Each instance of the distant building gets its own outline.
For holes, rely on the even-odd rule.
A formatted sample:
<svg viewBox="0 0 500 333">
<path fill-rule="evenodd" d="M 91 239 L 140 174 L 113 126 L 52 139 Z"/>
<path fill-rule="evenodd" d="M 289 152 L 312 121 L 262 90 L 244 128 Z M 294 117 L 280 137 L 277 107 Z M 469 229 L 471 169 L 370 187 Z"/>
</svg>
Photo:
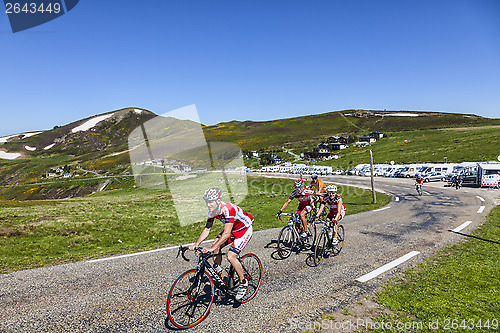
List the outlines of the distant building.
<svg viewBox="0 0 500 333">
<path fill-rule="evenodd" d="M 368 142 L 366 143 L 371 144 L 376 142 L 376 138 L 375 138 L 371 136 L 360 136 L 359 139 L 360 142 Z"/>
<path fill-rule="evenodd" d="M 372 132 L 374 133 L 370 133 L 370 137 L 371 136 L 377 139 L 380 139 L 384 137 L 384 133 L 380 132 Z"/>
<path fill-rule="evenodd" d="M 328 149 L 328 146 L 325 144 L 321 144 L 317 146 L 319 147 L 313 149 L 313 152 L 304 152 L 304 159 L 308 159 L 311 160 L 313 159 L 318 160 L 322 160 L 331 159 L 335 154 L 331 153 Z"/>
<path fill-rule="evenodd" d="M 335 143 L 330 143 L 330 148 L 333 150 L 341 150 L 347 148 L 347 145 L 343 143 L 337 142 Z"/>
<path fill-rule="evenodd" d="M 349 137 L 332 136 L 327 139 L 327 140 L 329 144 L 336 143 L 342 143 L 347 145 L 349 142 Z"/>
</svg>

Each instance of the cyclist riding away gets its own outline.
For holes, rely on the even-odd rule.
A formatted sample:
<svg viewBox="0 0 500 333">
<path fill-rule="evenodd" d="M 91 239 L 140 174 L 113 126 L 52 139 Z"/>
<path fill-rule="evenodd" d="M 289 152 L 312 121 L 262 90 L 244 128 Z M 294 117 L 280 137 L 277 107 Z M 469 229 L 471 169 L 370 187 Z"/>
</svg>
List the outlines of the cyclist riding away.
<svg viewBox="0 0 500 333">
<path fill-rule="evenodd" d="M 313 190 L 308 188 L 304 188 L 304 183 L 302 179 L 299 179 L 294 182 L 295 189 L 290 195 L 287 201 L 283 205 L 276 215 L 278 219 L 283 211 L 294 198 L 297 198 L 299 201 L 299 205 L 296 213 L 299 214 L 302 221 L 303 227 L 303 231 L 301 235 L 302 239 L 307 237 L 307 225 L 306 214 L 310 212 L 313 208 L 312 196 L 316 192 Z"/>
<path fill-rule="evenodd" d="M 320 207 L 316 216 L 318 219 L 327 203 L 330 208 L 329 213 L 326 218 L 328 223 L 333 223 L 335 232 L 332 241 L 333 245 L 336 245 L 338 242 L 337 236 L 338 232 L 338 227 L 337 223 L 345 216 L 345 206 L 342 199 L 340 195 L 337 194 L 337 187 L 334 185 L 330 185 L 326 187 L 327 195 L 323 199 Z"/>
<path fill-rule="evenodd" d="M 222 255 L 220 255 L 220 250 L 227 245 L 232 244 L 227 254 L 227 258 L 237 273 L 240 281 L 240 285 L 235 296 L 236 300 L 241 300 L 244 296 L 248 286 L 248 282 L 244 277 L 243 268 L 237 257 L 252 237 L 252 225 L 254 221 L 252 216 L 236 205 L 221 201 L 221 190 L 218 188 L 210 188 L 202 195 L 205 201 L 209 211 L 206 225 L 195 244 L 189 246 L 189 250 L 193 250 L 201 244 L 208 236 L 213 225 L 214 220 L 217 219 L 224 223 L 224 229 L 216 238 L 212 246 L 208 248 L 203 247 L 202 252 L 205 253 L 210 252 L 214 255 L 214 268 L 220 276 L 223 269 L 220 267 L 222 259 Z"/>
</svg>

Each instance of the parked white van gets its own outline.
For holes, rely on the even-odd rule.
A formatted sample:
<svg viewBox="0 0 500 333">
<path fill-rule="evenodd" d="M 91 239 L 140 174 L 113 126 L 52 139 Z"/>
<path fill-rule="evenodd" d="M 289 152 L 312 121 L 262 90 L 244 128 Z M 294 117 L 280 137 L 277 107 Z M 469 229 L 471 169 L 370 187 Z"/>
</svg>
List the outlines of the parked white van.
<svg viewBox="0 0 500 333">
<path fill-rule="evenodd" d="M 423 164 L 411 164 L 405 167 L 405 169 L 400 173 L 401 177 L 409 178 L 411 177 L 415 177 L 415 175 L 419 172 L 419 170 L 426 165 Z"/>
<path fill-rule="evenodd" d="M 420 173 L 424 175 L 427 174 L 434 172 L 439 172 L 444 174 L 445 175 L 452 172 L 453 168 L 456 164 L 446 163 L 448 164 L 427 164 L 427 167 L 421 172 Z"/>
</svg>

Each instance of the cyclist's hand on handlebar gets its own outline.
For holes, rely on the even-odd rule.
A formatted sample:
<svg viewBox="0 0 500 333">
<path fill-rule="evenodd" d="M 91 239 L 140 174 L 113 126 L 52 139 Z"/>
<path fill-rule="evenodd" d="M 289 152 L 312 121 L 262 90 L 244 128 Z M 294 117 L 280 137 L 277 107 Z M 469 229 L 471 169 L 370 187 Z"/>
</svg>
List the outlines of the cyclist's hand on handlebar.
<svg viewBox="0 0 500 333">
<path fill-rule="evenodd" d="M 194 251 L 196 247 L 196 245 L 194 244 L 190 245 L 189 246 L 189 250 Z"/>
<path fill-rule="evenodd" d="M 281 209 L 280 211 L 277 212 L 276 217 L 276 218 L 280 218 L 280 217 L 282 213 Z"/>
<path fill-rule="evenodd" d="M 203 247 L 202 249 L 202 253 L 214 252 L 213 251 L 215 250 L 211 247 L 209 248 Z"/>
</svg>

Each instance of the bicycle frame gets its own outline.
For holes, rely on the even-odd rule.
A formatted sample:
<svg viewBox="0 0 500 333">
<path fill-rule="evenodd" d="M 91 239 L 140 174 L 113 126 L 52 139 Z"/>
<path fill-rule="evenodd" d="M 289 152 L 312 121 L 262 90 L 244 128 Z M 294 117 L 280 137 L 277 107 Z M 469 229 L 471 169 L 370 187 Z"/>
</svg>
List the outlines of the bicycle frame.
<svg viewBox="0 0 500 333">
<path fill-rule="evenodd" d="M 201 285 L 201 278 L 205 270 L 214 281 L 215 287 L 221 290 L 225 293 L 233 294 L 232 290 L 229 287 L 227 283 L 222 280 L 213 267 L 207 260 L 215 255 L 211 253 L 203 253 L 197 254 L 199 256 L 197 267 L 197 274 L 195 280 L 193 284 L 189 289 L 189 294 L 191 294 L 194 289 L 198 292 Z M 228 277 L 232 276 L 234 268 L 231 264 Z M 201 248 L 194 250 L 201 253 Z M 220 253 L 220 255 L 224 255 L 226 253 Z"/>
<path fill-rule="evenodd" d="M 320 233 L 324 230 L 328 241 L 328 244 L 331 244 L 333 237 L 333 236 L 335 233 L 335 225 L 338 225 L 338 223 L 336 224 L 331 226 L 328 224 L 332 223 L 330 222 L 325 221 L 323 227 L 322 231 Z M 332 230 L 332 235 L 330 238 L 330 230 Z"/>
<path fill-rule="evenodd" d="M 282 214 L 284 215 L 288 215 L 289 217 L 288 226 L 290 226 L 296 238 L 299 242 L 303 244 L 303 241 L 299 234 L 297 227 L 297 224 L 301 226 L 302 226 L 302 220 L 297 215 L 299 214 L 288 213 Z"/>
</svg>

